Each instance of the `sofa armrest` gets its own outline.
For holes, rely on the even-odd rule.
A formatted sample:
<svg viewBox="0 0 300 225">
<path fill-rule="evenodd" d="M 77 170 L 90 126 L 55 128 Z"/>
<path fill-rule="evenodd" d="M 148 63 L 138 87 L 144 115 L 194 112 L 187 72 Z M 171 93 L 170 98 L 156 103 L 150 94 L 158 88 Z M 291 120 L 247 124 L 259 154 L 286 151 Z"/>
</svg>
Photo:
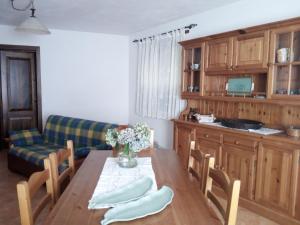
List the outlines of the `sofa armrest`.
<svg viewBox="0 0 300 225">
<path fill-rule="evenodd" d="M 117 130 L 120 130 L 118 131 L 128 128 L 128 125 L 120 125 L 117 127 Z"/>
<path fill-rule="evenodd" d="M 8 144 L 6 145 L 9 146 L 11 148 L 15 147 L 14 146 L 11 141 L 9 137 L 5 138 L 3 138 L 4 142 Z"/>
</svg>

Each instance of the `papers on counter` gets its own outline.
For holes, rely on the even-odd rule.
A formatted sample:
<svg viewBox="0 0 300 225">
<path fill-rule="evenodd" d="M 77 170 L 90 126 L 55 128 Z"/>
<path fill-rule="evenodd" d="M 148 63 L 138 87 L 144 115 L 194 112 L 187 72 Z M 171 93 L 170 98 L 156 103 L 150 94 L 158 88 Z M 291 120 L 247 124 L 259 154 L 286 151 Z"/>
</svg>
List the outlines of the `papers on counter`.
<svg viewBox="0 0 300 225">
<path fill-rule="evenodd" d="M 283 130 L 279 130 L 267 128 L 261 128 L 257 130 L 250 129 L 247 131 L 254 133 L 264 135 L 269 135 L 276 134 L 284 132 Z"/>
<path fill-rule="evenodd" d="M 271 135 L 285 132 L 282 130 L 280 130 L 268 128 L 263 128 L 265 127 L 256 130 L 254 129 L 245 130 L 241 129 L 229 128 L 221 125 L 221 123 L 217 123 L 203 122 L 199 122 L 199 124 L 209 125 L 210 126 L 221 127 L 231 129 L 242 131 L 254 133 L 262 135 Z"/>
</svg>

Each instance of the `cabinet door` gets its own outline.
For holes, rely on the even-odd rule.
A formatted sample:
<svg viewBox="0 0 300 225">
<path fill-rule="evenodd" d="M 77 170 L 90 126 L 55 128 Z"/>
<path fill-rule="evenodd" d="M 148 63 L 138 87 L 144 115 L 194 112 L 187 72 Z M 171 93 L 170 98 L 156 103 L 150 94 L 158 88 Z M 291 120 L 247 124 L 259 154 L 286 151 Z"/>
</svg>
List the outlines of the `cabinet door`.
<svg viewBox="0 0 300 225">
<path fill-rule="evenodd" d="M 196 141 L 196 149 L 200 150 L 201 152 L 209 154 L 213 157 L 215 158 L 215 166 L 216 168 L 220 168 L 221 166 L 221 145 L 217 143 L 209 141 L 207 141 L 197 138 Z"/>
<path fill-rule="evenodd" d="M 176 123 L 174 132 L 175 136 L 175 141 L 174 145 L 175 150 L 181 159 L 182 162 L 184 167 L 187 168 L 188 166 L 188 161 L 190 149 L 190 144 L 193 139 L 194 132 L 193 129 L 188 126 L 180 125 L 177 124 Z"/>
<path fill-rule="evenodd" d="M 268 83 L 269 87 L 268 91 L 268 95 L 274 98 L 284 99 L 299 100 L 300 96 L 300 30 L 300 25 L 293 25 L 295 26 L 283 27 L 277 29 L 271 30 L 270 47 L 270 55 L 269 60 L 270 64 L 269 71 L 269 78 Z"/>
<path fill-rule="evenodd" d="M 295 211 L 297 184 L 298 165 L 299 155 L 299 150 L 293 149 L 288 149 L 284 144 L 278 143 L 273 143 L 265 142 L 260 144 L 258 152 L 258 166 L 257 175 L 256 194 L 255 199 L 260 203 L 268 207 L 280 210 L 290 214 L 294 217 Z"/>
<path fill-rule="evenodd" d="M 245 69 L 249 68 L 254 69 L 263 69 L 263 68 L 267 69 L 269 42 L 269 30 L 264 32 L 260 32 L 256 33 L 237 36 L 234 40 L 234 48 L 233 52 L 234 57 L 233 64 L 234 69 Z"/>
<path fill-rule="evenodd" d="M 232 69 L 232 55 L 233 39 L 231 38 L 221 38 L 223 39 L 211 40 L 213 41 L 208 41 L 206 47 L 206 70 L 207 72 L 212 71 L 217 71 L 228 70 Z"/>
<path fill-rule="evenodd" d="M 238 148 L 233 147 L 225 144 L 222 149 L 223 155 L 223 165 L 222 169 L 224 169 L 229 176 L 231 178 L 235 179 L 239 179 L 241 182 L 240 196 L 250 199 L 254 198 L 255 179 L 256 163 L 256 153 Z"/>
</svg>

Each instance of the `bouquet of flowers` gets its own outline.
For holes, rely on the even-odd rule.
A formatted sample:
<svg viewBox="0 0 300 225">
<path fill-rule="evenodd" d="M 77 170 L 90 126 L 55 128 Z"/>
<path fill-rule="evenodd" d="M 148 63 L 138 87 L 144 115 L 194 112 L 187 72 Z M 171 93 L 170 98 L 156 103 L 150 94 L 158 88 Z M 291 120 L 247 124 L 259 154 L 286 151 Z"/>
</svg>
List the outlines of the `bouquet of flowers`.
<svg viewBox="0 0 300 225">
<path fill-rule="evenodd" d="M 151 133 L 150 129 L 148 125 L 144 123 L 137 123 L 135 126 L 124 129 L 119 131 L 120 130 L 114 129 L 108 129 L 107 133 L 106 134 L 106 140 L 107 144 L 109 144 L 113 147 L 119 148 L 121 144 L 124 148 L 123 152 L 128 155 L 130 151 L 137 152 L 141 151 L 143 149 L 147 148 L 151 145 L 150 140 Z"/>
</svg>

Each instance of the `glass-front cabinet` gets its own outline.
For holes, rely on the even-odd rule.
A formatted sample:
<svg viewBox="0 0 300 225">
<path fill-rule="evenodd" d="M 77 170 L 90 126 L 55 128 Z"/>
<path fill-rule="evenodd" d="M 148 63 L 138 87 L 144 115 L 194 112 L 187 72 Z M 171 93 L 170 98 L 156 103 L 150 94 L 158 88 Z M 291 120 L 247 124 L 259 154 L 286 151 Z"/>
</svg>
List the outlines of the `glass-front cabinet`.
<svg viewBox="0 0 300 225">
<path fill-rule="evenodd" d="M 291 98 L 296 97 L 300 97 L 300 26 L 292 26 L 287 28 L 278 29 L 271 31 L 271 43 L 270 66 L 271 81 L 270 83 L 271 89 L 270 87 L 272 98 L 278 98 L 287 97 Z"/>
<path fill-rule="evenodd" d="M 183 69 L 182 90 L 182 94 L 185 95 L 201 95 L 203 92 L 203 87 L 202 89 L 203 81 L 202 83 L 203 75 L 203 64 L 204 44 L 203 44 L 198 47 L 188 47 L 184 48 L 183 55 Z"/>
</svg>

